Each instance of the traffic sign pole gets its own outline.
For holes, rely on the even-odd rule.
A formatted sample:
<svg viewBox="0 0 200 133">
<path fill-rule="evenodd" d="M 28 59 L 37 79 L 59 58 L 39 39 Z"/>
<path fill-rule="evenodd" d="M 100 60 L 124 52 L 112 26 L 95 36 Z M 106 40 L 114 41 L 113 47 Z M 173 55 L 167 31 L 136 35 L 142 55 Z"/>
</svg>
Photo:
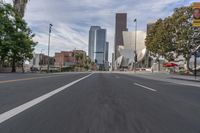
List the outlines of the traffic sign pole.
<svg viewBox="0 0 200 133">
<path fill-rule="evenodd" d="M 195 78 L 196 80 L 197 72 L 197 68 L 196 70 L 197 64 L 197 52 L 195 50 L 194 57 L 195 55 L 194 60 L 194 70 L 195 68 L 194 73 Z"/>
</svg>

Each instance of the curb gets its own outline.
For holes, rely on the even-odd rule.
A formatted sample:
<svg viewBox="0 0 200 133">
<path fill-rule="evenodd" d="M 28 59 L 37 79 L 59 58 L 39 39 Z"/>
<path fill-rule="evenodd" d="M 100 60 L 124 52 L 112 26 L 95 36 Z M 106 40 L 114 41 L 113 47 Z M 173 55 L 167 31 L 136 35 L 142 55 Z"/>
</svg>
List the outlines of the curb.
<svg viewBox="0 0 200 133">
<path fill-rule="evenodd" d="M 195 79 L 197 80 L 193 79 L 188 79 L 175 77 L 169 77 L 172 79 L 182 80 L 195 82 L 200 82 L 200 79 Z"/>
</svg>

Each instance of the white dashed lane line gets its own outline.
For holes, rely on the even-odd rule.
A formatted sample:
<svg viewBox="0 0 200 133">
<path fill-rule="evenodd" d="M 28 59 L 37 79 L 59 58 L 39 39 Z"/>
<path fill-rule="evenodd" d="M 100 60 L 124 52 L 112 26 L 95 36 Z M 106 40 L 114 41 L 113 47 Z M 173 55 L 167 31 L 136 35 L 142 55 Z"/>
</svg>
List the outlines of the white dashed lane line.
<svg viewBox="0 0 200 133">
<path fill-rule="evenodd" d="M 134 83 L 134 85 L 144 88 L 151 91 L 156 92 L 157 90 L 151 88 L 137 83 Z"/>
</svg>

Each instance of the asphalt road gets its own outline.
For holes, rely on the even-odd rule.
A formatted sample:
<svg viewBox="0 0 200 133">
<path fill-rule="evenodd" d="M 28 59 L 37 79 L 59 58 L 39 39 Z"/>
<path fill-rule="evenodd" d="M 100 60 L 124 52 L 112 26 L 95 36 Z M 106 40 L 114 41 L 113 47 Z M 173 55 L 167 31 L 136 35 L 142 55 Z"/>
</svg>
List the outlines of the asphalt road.
<svg viewBox="0 0 200 133">
<path fill-rule="evenodd" d="M 23 110 L 12 117 L 0 123 L 0 133 L 200 133 L 200 87 L 185 86 L 183 85 L 172 83 L 159 81 L 128 75 L 112 73 L 95 73 L 91 75 L 88 73 L 70 73 L 72 74 L 48 75 L 29 75 L 27 78 L 25 75 L 17 76 L 15 78 L 5 75 L 0 81 L 0 119 L 3 114 L 11 112 L 9 111 L 16 108 L 20 109 L 24 107 L 19 105 L 21 105 L 53 91 L 62 90 L 54 93 L 46 99 L 41 100 L 36 104 Z"/>
</svg>

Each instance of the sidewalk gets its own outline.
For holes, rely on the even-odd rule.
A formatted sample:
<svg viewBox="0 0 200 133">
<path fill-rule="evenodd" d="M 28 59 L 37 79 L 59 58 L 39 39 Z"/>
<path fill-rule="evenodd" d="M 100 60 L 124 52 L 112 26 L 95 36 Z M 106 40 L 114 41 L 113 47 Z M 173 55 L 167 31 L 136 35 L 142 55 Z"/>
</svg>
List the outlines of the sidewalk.
<svg viewBox="0 0 200 133">
<path fill-rule="evenodd" d="M 149 72 L 138 72 L 134 73 L 136 72 L 130 72 L 133 74 L 139 75 L 143 75 L 155 77 L 160 78 L 168 78 L 180 80 L 192 81 L 196 82 L 200 82 L 200 78 L 199 74 L 198 77 L 197 75 L 195 80 L 195 76 L 189 75 L 181 75 L 165 72 L 153 72 L 155 73 Z"/>
<path fill-rule="evenodd" d="M 197 76 L 195 80 L 195 76 L 187 75 L 181 75 L 171 74 L 171 78 L 174 79 L 183 80 L 196 82 L 200 82 L 200 76 Z"/>
<path fill-rule="evenodd" d="M 160 81 L 169 82 L 177 84 L 186 85 L 197 87 L 200 87 L 200 76 L 197 76 L 197 77 L 196 81 L 194 76 L 180 75 L 174 74 L 170 74 L 166 72 L 153 72 L 155 73 L 147 72 L 132 72 L 128 71 L 130 72 L 125 72 L 120 74 L 125 74 L 135 76 L 144 78 L 154 80 Z"/>
</svg>

